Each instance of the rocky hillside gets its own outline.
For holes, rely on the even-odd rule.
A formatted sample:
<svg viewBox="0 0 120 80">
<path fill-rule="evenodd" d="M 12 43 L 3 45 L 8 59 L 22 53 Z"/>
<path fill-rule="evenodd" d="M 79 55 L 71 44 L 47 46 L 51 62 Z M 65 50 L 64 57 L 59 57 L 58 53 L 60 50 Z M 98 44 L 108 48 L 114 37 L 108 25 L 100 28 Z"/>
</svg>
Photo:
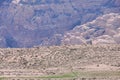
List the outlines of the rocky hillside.
<svg viewBox="0 0 120 80">
<path fill-rule="evenodd" d="M 93 20 L 97 18 L 96 17 L 106 14 L 111 13 L 119 13 L 120 11 L 120 0 L 0 0 L 0 47 L 29 47 L 41 45 L 57 45 L 61 44 L 61 40 L 65 32 L 73 29 L 77 25 L 81 25 Z"/>
<path fill-rule="evenodd" d="M 100 65 L 99 64 L 109 65 L 108 66 L 120 67 L 120 62 L 119 64 L 120 58 L 120 45 L 96 45 L 98 46 L 92 45 L 80 45 L 82 46 L 74 45 L 70 45 L 68 46 L 61 46 L 41 47 L 31 48 L 27 48 L 19 49 L 21 48 L 11 49 L 8 48 L 4 49 L 0 49 L 0 69 L 3 70 L 7 69 L 11 70 L 22 69 L 41 69 L 39 70 L 43 69 L 45 70 L 51 68 L 53 69 L 51 70 L 55 70 L 52 68 L 58 68 L 62 67 L 64 68 L 77 67 L 75 68 L 79 67 L 79 68 L 83 66 L 96 64 Z M 102 67 L 101 68 L 102 70 Z"/>
<path fill-rule="evenodd" d="M 62 42 L 64 43 L 62 44 L 88 44 L 86 43 L 93 44 L 118 44 L 120 43 L 119 39 L 120 41 L 120 14 L 112 13 L 108 14 L 107 14 L 99 17 L 92 21 L 82 25 L 78 26 L 77 26 L 72 30 L 66 33 L 64 37 Z"/>
</svg>

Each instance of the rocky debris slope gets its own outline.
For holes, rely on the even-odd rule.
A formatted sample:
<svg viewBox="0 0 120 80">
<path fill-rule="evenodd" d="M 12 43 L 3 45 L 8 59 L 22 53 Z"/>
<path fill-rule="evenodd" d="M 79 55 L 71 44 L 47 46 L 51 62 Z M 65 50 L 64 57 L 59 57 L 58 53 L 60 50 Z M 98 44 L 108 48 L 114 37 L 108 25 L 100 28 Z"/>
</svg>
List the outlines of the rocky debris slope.
<svg viewBox="0 0 120 80">
<path fill-rule="evenodd" d="M 109 66 L 120 67 L 120 62 L 119 64 L 120 58 L 120 45 L 86 45 L 80 45 L 82 46 L 74 45 L 75 46 L 71 45 L 67 46 L 62 46 L 44 47 L 31 48 L 15 49 L 8 49 L 10 48 L 4 49 L 0 49 L 0 69 L 16 69 L 47 69 L 52 68 L 54 70 L 53 68 L 61 67 L 65 68 L 74 67 L 80 67 L 88 65 L 99 64 L 104 64 Z"/>
<path fill-rule="evenodd" d="M 77 26 L 72 30 L 66 33 L 63 38 L 62 43 L 63 44 L 88 44 L 86 43 L 91 44 L 119 44 L 120 42 L 120 14 L 114 13 L 109 13 L 111 14 L 107 14 L 99 17 L 92 21 L 82 25 L 78 26 Z"/>
<path fill-rule="evenodd" d="M 0 0 L 0 47 L 30 47 L 38 45 L 59 45 L 61 42 L 62 35 L 67 31 L 72 30 L 76 25 L 80 25 L 93 20 L 97 17 L 101 15 L 110 13 L 114 12 L 115 13 L 119 13 L 120 11 L 120 0 L 76 0 Z"/>
</svg>

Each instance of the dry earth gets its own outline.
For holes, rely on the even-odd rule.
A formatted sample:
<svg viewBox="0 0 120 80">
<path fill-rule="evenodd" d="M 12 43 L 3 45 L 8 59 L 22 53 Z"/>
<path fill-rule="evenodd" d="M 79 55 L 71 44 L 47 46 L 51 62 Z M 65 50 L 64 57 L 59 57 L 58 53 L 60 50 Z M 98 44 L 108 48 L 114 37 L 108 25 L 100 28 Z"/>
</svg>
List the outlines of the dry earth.
<svg viewBox="0 0 120 80">
<path fill-rule="evenodd" d="M 112 45 L 70 45 L 56 46 L 44 47 L 26 48 L 8 48 L 0 49 L 0 76 L 3 77 L 36 77 L 52 75 L 60 75 L 72 72 L 78 73 L 83 72 L 81 74 L 87 73 L 84 75 L 82 77 L 77 75 L 80 79 L 72 79 L 72 80 L 111 80 L 119 80 L 120 72 L 120 45 L 116 45 L 110 44 Z M 110 76 L 108 77 L 104 76 L 105 78 L 95 78 L 95 75 L 91 76 L 90 76 L 88 76 L 89 72 L 90 74 L 91 75 L 92 72 L 100 73 L 99 72 L 104 75 L 103 72 L 107 73 L 105 74 L 111 73 L 109 74 Z M 15 78 L 14 79 L 10 78 L 7 80 L 19 80 Z M 88 79 L 84 78 L 86 77 L 90 79 Z M 71 79 L 67 79 L 67 80 L 71 80 Z M 116 77 L 118 78 L 113 78 Z M 22 78 L 21 80 L 23 80 Z M 40 80 L 42 80 L 41 78 Z M 61 80 L 63 80 L 62 78 Z M 112 75 L 114 76 L 111 76 Z M 83 78 L 85 79 L 82 79 Z"/>
</svg>

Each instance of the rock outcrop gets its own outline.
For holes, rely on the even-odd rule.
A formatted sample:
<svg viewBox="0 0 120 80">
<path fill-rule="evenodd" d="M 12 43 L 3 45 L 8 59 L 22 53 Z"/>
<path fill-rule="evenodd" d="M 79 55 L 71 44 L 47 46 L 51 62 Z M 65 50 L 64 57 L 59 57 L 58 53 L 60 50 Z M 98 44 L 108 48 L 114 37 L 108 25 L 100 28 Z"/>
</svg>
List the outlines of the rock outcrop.
<svg viewBox="0 0 120 80">
<path fill-rule="evenodd" d="M 120 41 L 120 30 L 119 32 L 120 26 L 120 14 L 114 13 L 109 13 L 111 14 L 106 14 L 97 18 L 94 20 L 85 24 L 75 27 L 74 29 L 70 31 L 65 34 L 63 40 L 62 39 L 62 44 L 88 44 L 86 43 L 93 44 L 118 44 L 120 43 L 119 39 Z"/>
<path fill-rule="evenodd" d="M 41 45 L 57 45 L 61 44 L 61 36 L 63 36 L 65 32 L 73 29 L 77 25 L 81 25 L 93 20 L 97 17 L 104 14 L 112 13 L 119 13 L 120 11 L 120 0 L 76 0 L 0 0 L 0 37 L 1 35 L 0 40 L 0 47 L 31 47 Z M 59 37 L 57 35 L 57 40 L 56 38 L 56 34 L 58 35 L 62 35 Z M 46 41 L 48 43 L 50 44 L 46 44 Z"/>
</svg>

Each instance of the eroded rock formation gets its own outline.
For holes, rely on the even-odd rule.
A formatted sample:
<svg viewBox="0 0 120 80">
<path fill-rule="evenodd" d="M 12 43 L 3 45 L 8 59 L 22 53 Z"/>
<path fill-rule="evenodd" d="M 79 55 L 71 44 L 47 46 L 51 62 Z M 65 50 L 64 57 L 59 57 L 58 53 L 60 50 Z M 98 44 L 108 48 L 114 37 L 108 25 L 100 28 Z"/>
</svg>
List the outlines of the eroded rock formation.
<svg viewBox="0 0 120 80">
<path fill-rule="evenodd" d="M 93 20 L 98 16 L 110 13 L 119 13 L 120 11 L 120 4 L 119 2 L 120 0 L 87 0 L 1 0 L 0 3 L 0 47 L 31 47 L 41 45 L 57 45 L 61 44 L 61 36 L 63 36 L 65 32 L 73 29 L 77 25 L 81 25 Z M 55 35 L 57 35 L 62 35 L 59 37 Z M 46 44 L 46 40 L 47 42 L 49 44 Z"/>
<path fill-rule="evenodd" d="M 93 44 L 119 44 L 120 42 L 119 43 L 120 37 L 120 30 L 119 32 L 120 26 L 120 14 L 115 13 L 112 13 L 108 14 L 101 16 L 97 18 L 91 22 L 89 22 L 85 24 L 78 26 L 77 26 L 72 30 L 71 31 L 66 33 L 64 36 L 63 41 L 62 39 L 63 44 L 88 44 L 86 43 Z"/>
</svg>

